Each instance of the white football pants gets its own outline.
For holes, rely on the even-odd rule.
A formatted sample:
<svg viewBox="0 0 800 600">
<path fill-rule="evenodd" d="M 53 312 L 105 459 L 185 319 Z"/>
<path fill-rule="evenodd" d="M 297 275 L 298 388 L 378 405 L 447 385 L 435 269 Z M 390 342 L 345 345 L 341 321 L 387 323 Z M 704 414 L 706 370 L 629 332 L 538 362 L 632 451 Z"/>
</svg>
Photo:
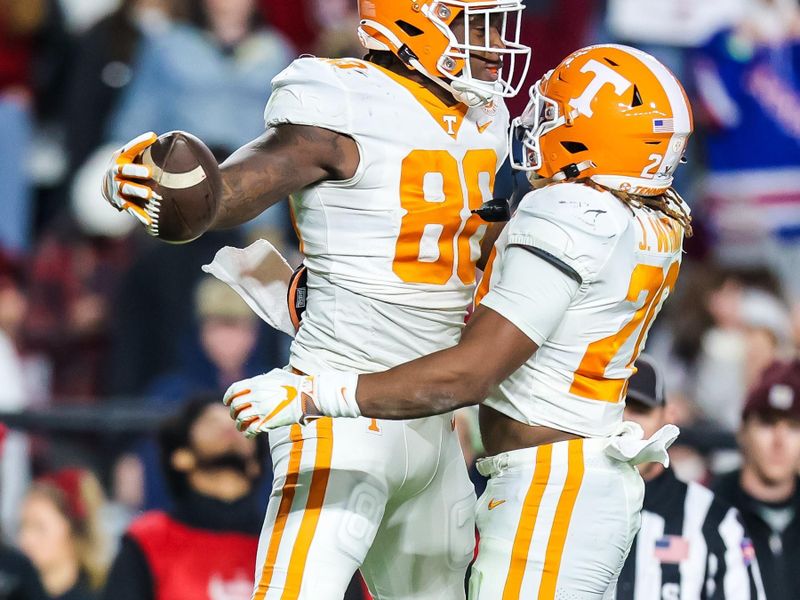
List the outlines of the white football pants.
<svg viewBox="0 0 800 600">
<path fill-rule="evenodd" d="M 608 456 L 604 449 L 609 439 L 578 439 L 504 453 L 479 461 L 478 470 L 490 479 L 477 507 L 477 524 L 480 536 L 478 555 L 469 584 L 469 600 L 596 600 L 613 598 L 619 573 L 639 527 L 644 485 L 636 467 Z"/>
<path fill-rule="evenodd" d="M 258 550 L 254 595 L 254 600 L 341 600 L 353 574 L 359 567 L 375 600 L 464 600 L 465 571 L 474 554 L 474 489 L 469 479 L 451 414 L 409 421 L 385 421 L 366 419 L 319 419 L 306 426 L 295 425 L 269 433 L 275 478 Z"/>
</svg>

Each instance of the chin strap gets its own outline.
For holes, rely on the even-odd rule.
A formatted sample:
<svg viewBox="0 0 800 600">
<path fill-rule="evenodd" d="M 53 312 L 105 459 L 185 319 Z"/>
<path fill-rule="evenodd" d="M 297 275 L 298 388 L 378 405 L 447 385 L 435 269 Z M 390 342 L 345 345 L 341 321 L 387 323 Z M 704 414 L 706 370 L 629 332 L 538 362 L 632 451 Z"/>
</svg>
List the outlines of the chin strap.
<svg viewBox="0 0 800 600">
<path fill-rule="evenodd" d="M 591 160 L 586 160 L 579 163 L 573 163 L 563 168 L 551 177 L 551 181 L 558 182 L 570 179 L 574 179 L 579 177 L 581 172 L 596 166 Z"/>
<path fill-rule="evenodd" d="M 446 88 L 450 90 L 456 100 L 463 103 L 471 108 L 483 106 L 487 104 L 494 98 L 495 94 L 486 92 L 482 93 L 468 87 L 464 84 L 454 80 L 452 84 L 447 84 L 443 82 Z M 438 81 L 442 82 L 440 78 Z"/>
<path fill-rule="evenodd" d="M 543 187 L 551 183 L 555 183 L 577 178 L 579 177 L 581 172 L 596 166 L 591 160 L 586 160 L 579 163 L 573 163 L 566 166 L 549 178 L 539 177 L 535 171 L 527 171 L 526 174 L 531 185 L 536 189 Z"/>
</svg>

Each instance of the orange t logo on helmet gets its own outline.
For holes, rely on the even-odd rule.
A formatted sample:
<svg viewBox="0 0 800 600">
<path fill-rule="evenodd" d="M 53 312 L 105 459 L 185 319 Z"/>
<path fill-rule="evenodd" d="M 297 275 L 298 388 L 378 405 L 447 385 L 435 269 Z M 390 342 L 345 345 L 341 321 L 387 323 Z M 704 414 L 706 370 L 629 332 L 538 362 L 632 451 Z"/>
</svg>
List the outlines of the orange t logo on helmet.
<svg viewBox="0 0 800 600">
<path fill-rule="evenodd" d="M 569 100 L 569 105 L 585 116 L 592 117 L 593 113 L 591 106 L 591 102 L 605 84 L 613 84 L 616 94 L 620 96 L 631 86 L 631 82 L 617 72 L 605 65 L 593 59 L 587 62 L 581 69 L 582 73 L 590 72 L 595 75 L 589 84 L 578 98 Z"/>
<path fill-rule="evenodd" d="M 660 195 L 671 186 L 674 173 L 682 157 L 693 126 L 691 107 L 681 84 L 667 68 L 653 57 L 637 49 L 620 45 L 596 45 L 576 51 L 530 88 L 531 99 L 522 116 L 513 121 L 512 130 L 522 142 L 524 150 L 522 160 L 512 162 L 516 169 L 534 171 L 541 177 L 559 180 L 586 177 L 608 188 L 643 195 Z"/>
</svg>

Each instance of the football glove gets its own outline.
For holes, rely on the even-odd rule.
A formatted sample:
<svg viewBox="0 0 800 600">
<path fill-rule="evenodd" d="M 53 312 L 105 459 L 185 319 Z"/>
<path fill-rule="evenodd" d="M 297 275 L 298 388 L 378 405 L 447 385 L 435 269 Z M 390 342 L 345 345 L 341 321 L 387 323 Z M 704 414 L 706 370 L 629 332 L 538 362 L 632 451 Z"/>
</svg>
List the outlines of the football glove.
<svg viewBox="0 0 800 600">
<path fill-rule="evenodd" d="M 135 217 L 151 234 L 156 234 L 152 228 L 154 216 L 158 214 L 161 197 L 150 187 L 143 182 L 152 178 L 152 172 L 150 166 L 134 163 L 143 151 L 157 140 L 156 133 L 148 132 L 133 139 L 112 155 L 111 161 L 105 174 L 102 189 L 103 197 L 114 207 L 120 211 L 124 210 Z"/>
<path fill-rule="evenodd" d="M 230 408 L 231 417 L 236 423 L 236 428 L 250 438 L 269 430 L 294 424 L 306 424 L 309 420 L 320 416 L 343 417 L 359 417 L 360 413 L 355 397 L 358 376 L 354 373 L 330 371 L 314 376 L 297 374 L 281 369 L 274 369 L 268 373 L 234 383 L 225 393 L 223 403 Z"/>
</svg>

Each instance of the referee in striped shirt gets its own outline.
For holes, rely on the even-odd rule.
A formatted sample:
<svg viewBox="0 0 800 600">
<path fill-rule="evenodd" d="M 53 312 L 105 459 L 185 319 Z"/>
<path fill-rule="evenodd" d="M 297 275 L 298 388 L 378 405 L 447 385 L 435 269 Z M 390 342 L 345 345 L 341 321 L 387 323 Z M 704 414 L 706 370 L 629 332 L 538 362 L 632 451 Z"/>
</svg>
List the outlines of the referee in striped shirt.
<svg viewBox="0 0 800 600">
<path fill-rule="evenodd" d="M 656 463 L 640 465 L 640 472 L 646 483 L 641 526 L 619 578 L 617 589 L 617 600 L 764 600 L 764 592 L 752 544 L 746 536 L 736 509 L 716 499 L 711 491 L 698 484 L 680 482 L 671 470 Z M 660 372 L 650 357 L 642 354 L 637 362 L 638 371 L 630 380 L 626 401 L 625 418 L 641 424 L 647 438 L 666 423 L 664 383 Z"/>
</svg>

